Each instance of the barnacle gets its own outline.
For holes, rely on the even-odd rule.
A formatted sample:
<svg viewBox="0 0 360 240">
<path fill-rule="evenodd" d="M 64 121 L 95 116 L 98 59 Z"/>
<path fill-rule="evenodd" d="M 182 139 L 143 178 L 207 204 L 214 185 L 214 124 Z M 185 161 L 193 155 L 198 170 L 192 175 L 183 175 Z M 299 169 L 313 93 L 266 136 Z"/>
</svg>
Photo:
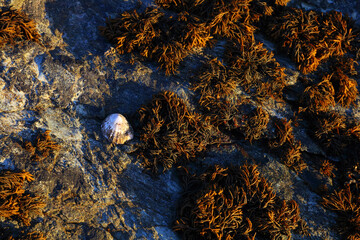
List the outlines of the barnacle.
<svg viewBox="0 0 360 240">
<path fill-rule="evenodd" d="M 33 41 L 39 43 L 41 46 L 40 40 L 41 36 L 37 31 L 35 22 L 29 18 L 26 14 L 18 10 L 10 8 L 3 8 L 0 12 L 0 46 L 3 46 L 7 44 L 13 44 L 11 45 L 20 44 L 25 41 Z"/>
<path fill-rule="evenodd" d="M 221 167 L 217 165 L 211 167 L 204 173 L 200 175 L 191 175 L 186 172 L 184 179 L 187 187 L 180 205 L 177 219 L 173 227 L 174 230 L 182 233 L 184 239 L 254 239 L 255 235 L 266 237 L 268 239 L 281 239 L 281 237 L 291 238 L 291 231 L 298 227 L 301 219 L 298 205 L 294 200 L 285 201 L 277 197 L 271 186 L 265 178 L 261 177 L 256 165 L 246 165 L 242 166 L 234 166 L 227 168 Z"/>
<path fill-rule="evenodd" d="M 55 152 L 56 151 L 60 150 L 61 146 L 51 139 L 50 132 L 52 131 L 48 130 L 47 130 L 42 133 L 39 133 L 34 144 L 28 141 L 25 142 L 24 147 L 31 155 L 31 160 L 34 161 L 41 161 L 47 158 L 50 154 Z"/>
<path fill-rule="evenodd" d="M 165 170 L 169 169 L 175 164 L 180 164 L 191 160 L 202 151 L 204 151 L 209 144 L 213 144 L 217 142 L 216 135 L 216 129 L 209 123 L 208 119 L 204 119 L 201 115 L 190 111 L 183 100 L 174 93 L 169 91 L 164 91 L 154 96 L 151 102 L 139 110 L 141 126 L 142 128 L 140 139 L 144 143 L 140 150 L 140 155 L 144 158 L 145 166 L 156 172 L 160 166 Z"/>
<path fill-rule="evenodd" d="M 31 219 L 30 214 L 38 214 L 42 211 L 39 210 L 46 205 L 41 201 L 40 197 L 34 197 L 24 191 L 23 187 L 26 182 L 34 181 L 34 177 L 29 173 L 25 171 L 20 172 L 2 171 L 0 174 L 0 216 L 7 218 L 16 218 L 18 219 L 27 226 L 29 226 Z"/>
</svg>

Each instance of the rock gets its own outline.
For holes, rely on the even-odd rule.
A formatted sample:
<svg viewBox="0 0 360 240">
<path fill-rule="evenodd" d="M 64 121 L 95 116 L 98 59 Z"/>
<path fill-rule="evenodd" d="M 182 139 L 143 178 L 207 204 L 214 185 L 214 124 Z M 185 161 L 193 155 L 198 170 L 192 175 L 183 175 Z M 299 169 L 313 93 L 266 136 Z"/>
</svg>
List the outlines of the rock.
<svg viewBox="0 0 360 240">
<path fill-rule="evenodd" d="M 183 189 L 175 168 L 154 178 L 145 171 L 135 152 L 139 139 L 137 125 L 137 109 L 151 100 L 153 94 L 166 90 L 174 91 L 194 109 L 194 93 L 189 90 L 189 80 L 202 60 L 212 58 L 211 50 L 204 51 L 200 49 L 181 64 L 179 75 L 167 76 L 152 62 L 135 60 L 134 64 L 128 63 L 129 55 L 119 55 L 99 33 L 97 27 L 105 24 L 106 17 L 114 17 L 120 12 L 138 7 L 143 10 L 146 6 L 154 5 L 153 1 L 147 0 L 139 5 L 137 0 L 122 1 L 104 0 L 100 2 L 95 0 L 40 0 L 26 1 L 1 1 L 0 6 L 22 8 L 37 24 L 37 29 L 42 36 L 44 48 L 35 43 L 27 43 L 19 48 L 4 47 L 0 54 L 0 169 L 24 169 L 35 175 L 35 181 L 29 184 L 27 190 L 43 197 L 47 205 L 43 210 L 44 216 L 35 217 L 27 231 L 37 230 L 45 233 L 47 239 L 176 239 L 182 238 L 171 230 Z M 252 144 L 236 139 L 220 150 L 215 146 L 190 167 L 199 171 L 211 164 L 231 165 L 254 161 L 260 165 L 261 171 L 272 184 L 280 197 L 287 199 L 293 198 L 299 203 L 302 217 L 309 223 L 312 237 L 295 236 L 294 239 L 340 239 L 333 229 L 335 214 L 321 207 L 316 189 L 319 184 L 316 172 L 309 169 L 304 176 L 298 176 L 275 157 L 265 152 L 261 142 Z M 134 128 L 134 140 L 122 147 L 111 144 L 102 137 L 101 124 L 106 115 L 119 111 L 126 115 Z M 29 154 L 23 147 L 24 141 L 34 141 L 38 130 L 51 130 L 52 139 L 62 146 L 60 152 L 40 162 L 31 162 Z M 327 1 L 326 10 L 338 9 L 356 17 L 359 24 L 360 16 L 356 11 L 360 5 L 356 0 Z M 301 126 L 294 130 L 296 138 L 301 140 L 303 145 L 302 151 L 323 156 L 323 152 Z M 283 66 L 288 68 L 288 83 L 296 86 L 300 74 L 288 57 L 275 52 L 275 56 Z M 265 107 L 274 116 L 293 116 L 293 110 L 289 104 L 275 106 L 268 103 Z M 294 0 L 290 3 L 295 6 L 307 3 L 311 9 L 323 9 L 325 0 L 315 2 Z M 214 55 L 221 57 L 226 42 L 222 41 L 215 46 Z M 286 101 L 295 101 L 300 90 L 295 89 L 286 96 Z M 0 226 L 10 225 L 18 229 L 17 221 L 6 221 L 1 219 Z M 274 48 L 272 42 L 265 42 L 267 47 Z M 359 118 L 358 108 L 355 112 Z"/>
<path fill-rule="evenodd" d="M 19 91 L 13 87 L 9 89 L 6 89 L 4 85 L 5 85 L 4 81 L 0 79 L 0 112 L 7 112 L 7 113 L 11 112 L 15 112 L 23 110 L 27 101 L 26 100 L 25 94 L 23 92 Z"/>
</svg>

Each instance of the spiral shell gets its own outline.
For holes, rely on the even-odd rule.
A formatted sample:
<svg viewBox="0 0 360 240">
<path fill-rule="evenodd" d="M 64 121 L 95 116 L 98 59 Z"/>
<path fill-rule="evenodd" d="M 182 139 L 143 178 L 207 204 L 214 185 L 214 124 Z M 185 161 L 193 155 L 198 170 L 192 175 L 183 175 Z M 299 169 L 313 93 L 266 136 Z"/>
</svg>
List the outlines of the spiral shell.
<svg viewBox="0 0 360 240">
<path fill-rule="evenodd" d="M 133 129 L 132 128 L 124 116 L 120 114 L 115 113 L 108 116 L 103 122 L 101 126 L 101 128 L 102 132 L 106 139 L 115 144 L 123 144 L 127 141 L 132 139 L 134 135 L 133 133 Z"/>
</svg>

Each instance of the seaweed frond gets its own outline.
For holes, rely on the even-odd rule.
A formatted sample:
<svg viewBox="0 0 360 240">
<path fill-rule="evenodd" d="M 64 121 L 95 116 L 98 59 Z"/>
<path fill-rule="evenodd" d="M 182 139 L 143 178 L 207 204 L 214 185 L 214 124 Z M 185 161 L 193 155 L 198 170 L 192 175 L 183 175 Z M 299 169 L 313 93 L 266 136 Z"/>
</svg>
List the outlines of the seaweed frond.
<svg viewBox="0 0 360 240">
<path fill-rule="evenodd" d="M 39 210 L 45 206 L 40 197 L 34 197 L 29 194 L 27 194 L 23 188 L 25 183 L 29 182 L 34 180 L 34 177 L 29 173 L 25 171 L 20 172 L 2 171 L 0 174 L 0 216 L 7 218 L 16 218 L 20 220 L 27 226 L 29 226 L 31 219 L 30 214 L 39 214 L 42 212 Z"/>
<path fill-rule="evenodd" d="M 337 156 L 343 159 L 345 166 L 350 167 L 352 166 L 354 162 L 358 162 L 360 160 L 359 156 L 360 152 L 360 123 L 356 119 L 349 117 L 345 117 L 345 116 L 333 111 L 334 112 L 325 112 L 313 113 L 308 116 L 311 120 L 311 128 L 312 128 L 310 133 L 320 145 L 325 150 L 328 155 Z M 350 164 L 351 166 L 347 165 Z"/>
<path fill-rule="evenodd" d="M 208 19 L 208 23 L 211 28 L 212 34 L 221 38 L 226 38 L 236 42 L 243 46 L 246 42 L 250 42 L 254 40 L 253 34 L 256 28 L 251 24 L 251 19 L 258 18 L 258 16 L 250 15 L 250 8 L 249 1 L 245 0 L 240 1 L 234 0 L 232 1 L 213 1 L 215 6 L 215 10 L 212 15 Z"/>
<path fill-rule="evenodd" d="M 291 125 L 291 120 L 289 121 L 284 120 L 286 119 L 276 119 L 275 122 L 276 129 L 275 130 L 276 134 L 276 138 L 272 139 L 269 144 L 269 146 L 273 148 L 277 148 L 282 146 L 286 143 L 290 143 L 291 144 L 294 142 L 293 129 Z"/>
<path fill-rule="evenodd" d="M 330 79 L 334 87 L 335 91 L 335 95 L 336 101 L 344 107 L 348 107 L 353 104 L 359 93 L 356 80 L 349 77 L 357 74 L 357 72 L 354 65 L 358 63 L 350 58 L 344 57 L 340 57 L 342 58 L 337 58 L 335 62 L 329 67 L 332 72 Z"/>
<path fill-rule="evenodd" d="M 307 166 L 302 157 L 301 150 L 301 142 L 295 139 L 293 133 L 293 129 L 291 125 L 291 120 L 289 121 L 282 119 L 275 119 L 274 123 L 275 127 L 275 131 L 276 137 L 269 140 L 269 145 L 280 157 L 282 162 L 288 167 L 295 171 L 297 174 L 302 172 Z"/>
<path fill-rule="evenodd" d="M 213 59 L 202 66 L 197 76 L 194 77 L 191 85 L 191 89 L 200 95 L 198 102 L 203 113 L 210 118 L 211 123 L 216 126 L 224 126 L 231 129 L 238 113 L 238 107 L 240 100 L 235 92 L 238 85 L 236 78 L 229 74 L 228 69 L 217 59 Z"/>
<path fill-rule="evenodd" d="M 284 6 L 285 6 L 292 0 L 276 0 L 274 1 L 275 5 Z"/>
<path fill-rule="evenodd" d="M 323 198 L 321 204 L 325 207 L 338 213 L 339 217 L 338 220 L 339 224 L 338 229 L 340 233 L 344 235 L 347 239 L 352 240 L 359 239 L 360 235 L 360 202 L 359 187 L 358 182 L 354 184 L 347 184 L 344 188 L 329 195 Z"/>
<path fill-rule="evenodd" d="M 308 110 L 314 112 L 322 111 L 326 111 L 328 110 L 330 106 L 335 106 L 335 98 L 334 100 L 335 91 L 333 86 L 330 80 L 332 77 L 332 75 L 326 75 L 320 83 L 307 87 L 303 93 L 301 98 L 300 101 L 303 106 Z"/>
<path fill-rule="evenodd" d="M 179 64 L 189 53 L 193 48 L 205 47 L 212 38 L 209 27 L 204 23 L 200 22 L 197 18 L 185 13 L 179 14 L 176 18 L 166 17 L 164 13 L 158 9 L 149 7 L 143 13 L 139 13 L 135 10 L 131 12 L 124 12 L 117 18 L 111 19 L 107 19 L 105 27 L 99 27 L 101 34 L 107 38 L 114 45 L 120 54 L 135 52 L 139 52 L 140 55 L 158 62 L 167 75 L 176 73 Z"/>
<path fill-rule="evenodd" d="M 353 28 L 352 23 L 349 18 L 345 17 L 339 12 L 333 11 L 325 14 L 321 14 L 314 11 L 304 11 L 300 9 L 292 8 L 288 8 L 276 16 L 271 16 L 269 23 L 266 27 L 266 31 L 269 36 L 279 43 L 280 47 L 298 64 L 298 68 L 302 73 L 307 74 L 316 70 L 320 63 L 332 56 L 340 56 L 351 50 L 351 44 L 354 39 Z"/>
<path fill-rule="evenodd" d="M 3 240 L 46 240 L 46 238 L 42 232 L 36 231 L 28 232 L 24 231 L 18 232 L 14 232 L 17 230 L 6 227 L 0 227 L 0 238 Z"/>
<path fill-rule="evenodd" d="M 31 160 L 34 161 L 38 162 L 43 160 L 47 158 L 50 154 L 55 152 L 61 149 L 61 146 L 57 143 L 51 139 L 50 132 L 52 131 L 48 130 L 47 130 L 42 133 L 39 133 L 34 144 L 28 141 L 25 142 L 24 147 L 31 155 Z"/>
<path fill-rule="evenodd" d="M 46 238 L 42 232 L 34 231 L 27 233 L 25 237 L 21 239 L 26 240 L 46 240 Z"/>
<path fill-rule="evenodd" d="M 143 147 L 141 147 L 140 154 L 143 158 L 145 162 L 145 166 L 157 172 L 158 168 L 162 167 L 164 171 L 169 169 L 175 164 L 183 164 L 192 159 L 200 153 L 205 150 L 208 145 L 216 143 L 216 136 L 217 130 L 209 123 L 208 119 L 204 119 L 201 115 L 189 111 L 184 101 L 174 93 L 169 91 L 164 91 L 154 96 L 151 102 L 139 110 L 140 118 L 142 129 L 140 138 L 143 143 Z"/>
<path fill-rule="evenodd" d="M 21 44 L 25 41 L 32 41 L 37 43 L 41 45 L 40 40 L 41 36 L 37 31 L 35 22 L 29 18 L 26 14 L 21 11 L 15 9 L 9 8 L 4 8 L 0 10 L 0 47 L 5 46 L 3 45 L 9 44 L 14 45 Z"/>
<path fill-rule="evenodd" d="M 270 121 L 269 114 L 264 110 L 260 107 L 258 107 L 252 111 L 244 120 L 240 127 L 243 131 L 246 139 L 250 141 L 250 143 L 254 140 L 259 140 L 263 135 L 266 132 L 269 121 Z"/>
<path fill-rule="evenodd" d="M 322 15 L 321 28 L 321 33 L 323 34 L 323 38 L 326 42 L 328 50 L 332 55 L 337 56 L 342 56 L 347 52 L 352 50 L 352 43 L 355 39 L 355 35 L 353 30 L 354 26 L 354 21 L 349 18 L 350 17 L 344 16 L 341 12 L 335 11 L 331 11 Z"/>
<path fill-rule="evenodd" d="M 236 129 L 242 132 L 249 141 L 258 140 L 266 130 L 269 119 L 269 114 L 260 107 L 255 109 L 247 114 L 241 110 L 246 104 L 244 104 L 245 100 L 241 99 L 238 93 L 236 92 L 238 85 L 239 78 L 233 74 L 217 59 L 213 59 L 202 67 L 198 76 L 194 78 L 191 89 L 200 94 L 200 97 L 198 101 L 204 115 L 208 116 L 212 124 L 218 127 L 224 127 L 228 130 L 234 130 Z"/>
<path fill-rule="evenodd" d="M 331 178 L 336 176 L 335 175 L 333 172 L 336 168 L 335 169 L 335 165 L 328 160 L 323 160 L 325 161 L 322 161 L 319 171 L 322 174 L 326 176 Z"/>
<path fill-rule="evenodd" d="M 248 239 L 255 239 L 255 234 L 269 239 L 291 238 L 291 231 L 297 228 L 301 221 L 299 208 L 297 203 L 293 200 L 287 201 L 281 199 L 277 197 L 270 184 L 260 174 L 256 165 L 233 166 L 226 168 L 215 165 L 211 167 L 204 173 L 200 175 L 186 175 L 186 189 L 178 212 L 178 216 L 173 227 L 174 230 L 182 233 L 184 239 Z"/>
<path fill-rule="evenodd" d="M 312 115 L 312 123 L 314 131 L 313 130 L 313 135 L 318 142 L 324 147 L 328 154 L 337 156 L 343 153 L 344 150 L 348 143 L 348 137 L 344 134 L 347 128 L 346 123 L 346 118 L 335 112 L 321 112 L 316 114 Z"/>
<path fill-rule="evenodd" d="M 273 53 L 264 48 L 262 43 L 251 42 L 244 47 L 238 44 L 229 44 L 226 50 L 225 57 L 226 61 L 230 67 L 230 74 L 237 78 L 240 86 L 249 94 L 261 101 L 266 99 L 273 98 L 278 100 L 282 99 L 282 92 L 285 85 L 285 77 L 284 68 L 277 62 L 273 56 Z"/>
</svg>

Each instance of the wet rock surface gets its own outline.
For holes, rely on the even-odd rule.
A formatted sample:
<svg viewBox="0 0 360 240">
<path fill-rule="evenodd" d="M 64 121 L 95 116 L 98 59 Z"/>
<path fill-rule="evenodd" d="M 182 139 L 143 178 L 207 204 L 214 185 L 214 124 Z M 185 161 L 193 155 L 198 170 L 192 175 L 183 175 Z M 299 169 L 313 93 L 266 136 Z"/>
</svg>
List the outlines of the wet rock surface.
<svg viewBox="0 0 360 240">
<path fill-rule="evenodd" d="M 136 61 L 130 65 L 128 55 L 118 55 L 108 42 L 99 33 L 98 26 L 103 26 L 106 18 L 115 16 L 120 12 L 138 7 L 143 8 L 154 4 L 150 1 L 127 1 L 105 0 L 57 1 L 39 0 L 27 1 L 13 0 L 0 3 L 2 7 L 13 6 L 24 11 L 36 22 L 44 47 L 32 42 L 20 48 L 6 46 L 0 53 L 0 170 L 24 169 L 34 175 L 35 181 L 29 183 L 28 190 L 42 196 L 46 205 L 41 216 L 34 218 L 29 229 L 43 232 L 47 239 L 181 239 L 171 229 L 183 189 L 175 168 L 155 177 L 146 172 L 134 152 L 139 141 L 137 111 L 141 106 L 151 100 L 152 95 L 162 90 L 171 90 L 190 103 L 193 94 L 188 88 L 188 80 L 201 59 L 210 58 L 208 52 L 215 56 L 221 47 L 197 52 L 187 57 L 180 67 L 180 74 L 167 77 L 154 63 Z M 254 161 L 258 164 L 261 172 L 272 184 L 280 198 L 296 200 L 299 204 L 302 218 L 309 224 L 311 237 L 295 235 L 293 239 L 341 239 L 333 229 L 335 214 L 318 205 L 321 198 L 318 192 L 319 186 L 330 180 L 316 172 L 311 165 L 302 174 L 297 175 L 274 157 L 264 152 L 261 146 L 242 141 L 226 149 L 211 148 L 193 168 L 200 169 L 212 164 L 231 165 Z M 113 113 L 122 113 L 134 127 L 135 137 L 124 145 L 111 145 L 101 134 L 101 124 L 106 116 Z M 24 141 L 34 141 L 38 132 L 50 129 L 52 139 L 61 145 L 61 150 L 40 162 L 31 162 L 29 154 L 23 147 Z M 289 5 L 321 10 L 340 10 L 360 21 L 360 4 L 355 1 L 335 1 L 292 1 Z M 295 133 L 301 139 L 304 152 L 317 155 L 325 154 L 303 129 L 297 129 Z M 299 75 L 291 61 L 285 57 L 275 55 L 278 61 L 287 68 L 287 82 L 296 82 Z M 273 115 L 291 116 L 294 112 L 287 106 L 278 108 L 271 105 L 264 107 Z M 1 219 L 0 225 L 18 227 L 18 222 Z M 237 145 L 251 156 L 246 158 Z M 286 99 L 291 100 L 291 92 Z"/>
</svg>

